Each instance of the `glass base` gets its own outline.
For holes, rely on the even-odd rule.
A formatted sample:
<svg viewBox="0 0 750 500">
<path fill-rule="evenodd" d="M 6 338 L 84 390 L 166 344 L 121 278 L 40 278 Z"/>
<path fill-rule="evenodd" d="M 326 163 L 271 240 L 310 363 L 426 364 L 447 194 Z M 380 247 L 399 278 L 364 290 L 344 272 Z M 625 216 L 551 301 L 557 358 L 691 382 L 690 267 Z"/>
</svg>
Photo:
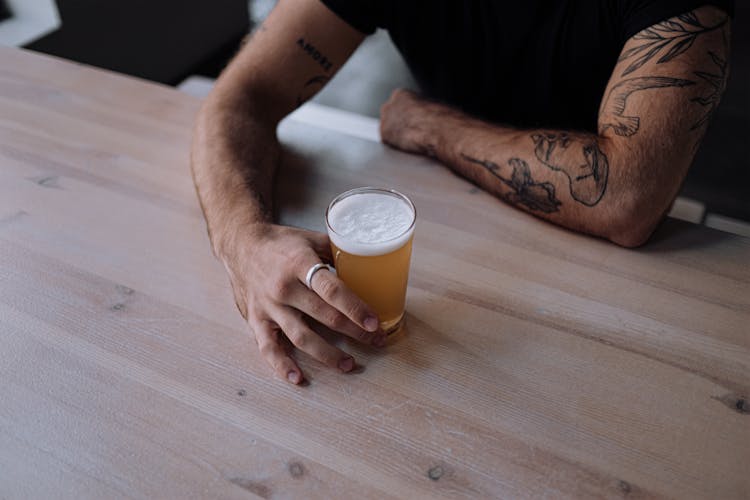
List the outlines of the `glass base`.
<svg viewBox="0 0 750 500">
<path fill-rule="evenodd" d="M 381 328 L 386 334 L 389 338 L 396 335 L 400 331 L 403 326 L 405 322 L 406 316 L 403 312 L 398 318 L 388 321 L 380 323 Z"/>
</svg>

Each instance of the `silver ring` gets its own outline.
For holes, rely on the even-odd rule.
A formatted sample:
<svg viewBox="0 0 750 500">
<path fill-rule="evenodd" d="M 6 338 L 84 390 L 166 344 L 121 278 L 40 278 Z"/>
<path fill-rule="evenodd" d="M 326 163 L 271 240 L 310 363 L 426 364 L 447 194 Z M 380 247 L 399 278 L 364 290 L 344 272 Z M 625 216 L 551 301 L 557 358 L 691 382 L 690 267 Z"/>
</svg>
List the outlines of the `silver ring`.
<svg viewBox="0 0 750 500">
<path fill-rule="evenodd" d="M 322 269 L 326 269 L 335 274 L 335 269 L 331 266 L 327 264 L 323 263 L 317 263 L 310 268 L 307 273 L 306 278 L 306 284 L 309 289 L 312 290 L 312 281 L 314 274 L 318 271 Z"/>
</svg>

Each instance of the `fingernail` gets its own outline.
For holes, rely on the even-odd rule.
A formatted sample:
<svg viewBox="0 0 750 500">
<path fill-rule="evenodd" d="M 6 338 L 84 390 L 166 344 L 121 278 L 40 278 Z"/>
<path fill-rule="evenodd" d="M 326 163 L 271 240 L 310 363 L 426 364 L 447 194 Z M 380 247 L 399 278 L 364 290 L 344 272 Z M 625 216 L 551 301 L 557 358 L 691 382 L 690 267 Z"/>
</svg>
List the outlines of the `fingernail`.
<svg viewBox="0 0 750 500">
<path fill-rule="evenodd" d="M 377 347 L 384 347 L 386 344 L 386 340 L 385 336 L 377 336 L 373 339 L 372 344 Z"/>
<path fill-rule="evenodd" d="M 354 361 L 353 359 L 349 357 L 350 358 L 345 358 L 339 361 L 338 365 L 339 369 L 343 371 L 344 372 L 348 372 L 352 370 L 354 366 Z"/>
<path fill-rule="evenodd" d="M 292 370 L 288 372 L 287 377 L 287 378 L 290 382 L 294 384 L 298 384 L 300 381 L 300 376 L 298 372 Z"/>
<path fill-rule="evenodd" d="M 376 331 L 379 325 L 378 319 L 377 318 L 373 316 L 368 316 L 364 321 L 364 325 L 366 330 L 370 332 L 372 332 Z"/>
</svg>

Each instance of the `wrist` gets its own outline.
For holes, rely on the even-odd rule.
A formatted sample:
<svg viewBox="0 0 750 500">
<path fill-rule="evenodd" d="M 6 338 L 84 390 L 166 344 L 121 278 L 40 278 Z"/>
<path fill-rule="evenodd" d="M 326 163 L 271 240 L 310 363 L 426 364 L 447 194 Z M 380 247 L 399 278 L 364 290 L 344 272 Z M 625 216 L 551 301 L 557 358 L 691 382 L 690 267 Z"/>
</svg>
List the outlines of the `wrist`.
<svg viewBox="0 0 750 500">
<path fill-rule="evenodd" d="M 451 108 L 442 104 L 426 100 L 422 100 L 419 105 L 418 110 L 415 114 L 415 119 L 413 123 L 415 138 L 421 153 L 430 157 L 440 159 L 445 157 L 446 152 L 443 150 L 446 144 L 445 131 L 453 129 L 457 126 L 454 122 L 454 117 L 455 111 Z"/>
<path fill-rule="evenodd" d="M 254 242 L 259 242 L 268 231 L 272 223 L 264 220 L 249 221 L 234 220 L 236 221 L 224 225 L 219 229 L 210 232 L 210 237 L 213 251 L 216 257 L 225 264 L 235 259 L 239 252 L 251 250 Z"/>
</svg>

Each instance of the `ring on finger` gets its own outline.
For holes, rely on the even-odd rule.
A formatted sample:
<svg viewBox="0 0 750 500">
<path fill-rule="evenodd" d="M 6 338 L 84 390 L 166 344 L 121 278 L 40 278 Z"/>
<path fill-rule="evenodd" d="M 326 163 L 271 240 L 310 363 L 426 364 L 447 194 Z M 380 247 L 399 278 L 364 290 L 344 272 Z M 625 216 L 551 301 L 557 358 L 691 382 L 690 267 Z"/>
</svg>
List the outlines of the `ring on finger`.
<svg viewBox="0 0 750 500">
<path fill-rule="evenodd" d="M 306 275 L 306 279 L 305 279 L 307 287 L 312 291 L 312 280 L 315 273 L 322 269 L 326 269 L 331 272 L 335 274 L 335 269 L 330 265 L 323 263 L 318 263 L 312 266 L 311 266 Z"/>
</svg>

